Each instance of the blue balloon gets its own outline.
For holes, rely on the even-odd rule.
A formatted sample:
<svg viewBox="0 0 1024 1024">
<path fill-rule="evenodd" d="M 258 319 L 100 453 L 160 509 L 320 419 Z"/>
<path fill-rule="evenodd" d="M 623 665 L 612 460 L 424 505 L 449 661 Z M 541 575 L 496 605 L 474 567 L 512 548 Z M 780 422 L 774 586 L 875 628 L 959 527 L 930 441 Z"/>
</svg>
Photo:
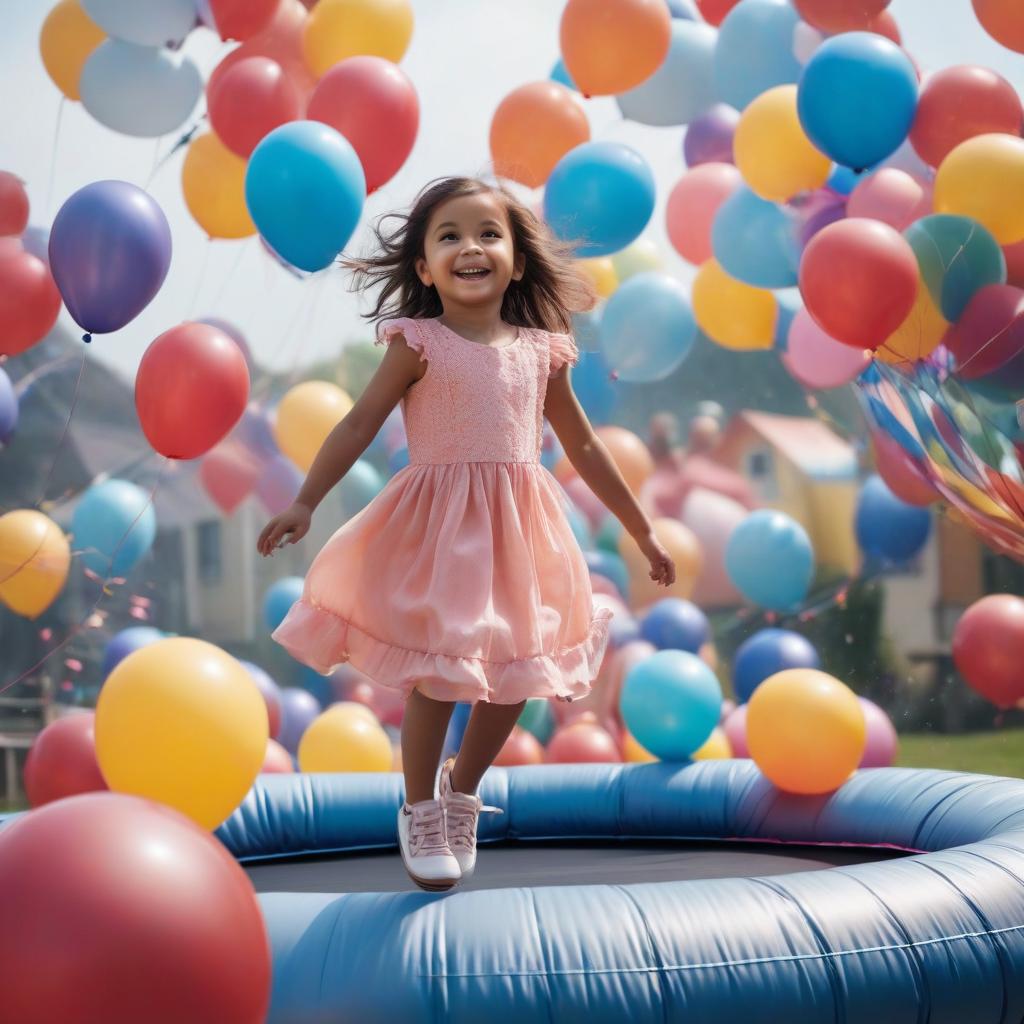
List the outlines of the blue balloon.
<svg viewBox="0 0 1024 1024">
<path fill-rule="evenodd" d="M 714 673 L 699 657 L 686 651 L 666 650 L 659 651 L 635 665 L 628 673 L 623 683 L 620 706 L 623 719 L 630 732 L 643 747 L 664 761 L 680 761 L 688 758 L 706 742 L 719 720 L 722 701 L 720 684 Z"/>
<path fill-rule="evenodd" d="M 277 739 L 286 750 L 293 754 L 297 752 L 302 735 L 315 718 L 320 714 L 321 706 L 315 697 L 305 689 L 298 687 L 284 687 L 281 692 L 280 700 L 281 710 L 281 726 Z"/>
<path fill-rule="evenodd" d="M 581 257 L 602 256 L 617 252 L 639 237 L 651 218 L 655 202 L 655 179 L 648 164 L 634 149 L 617 142 L 602 141 L 584 143 L 570 150 L 556 165 L 548 179 L 544 197 L 545 218 L 556 236 L 565 241 L 579 243 L 577 253 Z"/>
<path fill-rule="evenodd" d="M 299 686 L 312 695 L 322 707 L 326 708 L 336 701 L 335 692 L 330 678 L 325 676 L 308 666 L 299 663 Z"/>
<path fill-rule="evenodd" d="M 749 601 L 766 609 L 787 612 L 798 606 L 807 594 L 814 572 L 814 557 L 809 537 L 802 526 L 785 513 L 769 509 L 760 509 L 751 513 L 733 529 L 726 548 L 725 561 L 726 570 L 733 583 Z"/>
<path fill-rule="evenodd" d="M 572 384 L 576 397 L 588 418 L 595 425 L 608 424 L 617 408 L 619 393 L 610 374 L 610 370 L 602 354 L 595 351 L 581 351 L 578 364 L 572 369 Z"/>
<path fill-rule="evenodd" d="M 17 395 L 7 373 L 0 366 L 0 445 L 7 445 L 14 433 L 17 425 L 19 413 L 19 403 Z"/>
<path fill-rule="evenodd" d="M 359 221 L 366 193 L 365 178 L 361 163 L 350 143 L 332 127 L 316 121 L 293 121 L 276 128 L 263 138 L 250 156 L 245 177 L 245 198 L 252 219 L 270 246 L 287 262 L 302 270 L 313 272 L 330 265 L 348 242 Z"/>
<path fill-rule="evenodd" d="M 866 480 L 859 495 L 855 519 L 855 531 L 858 543 L 869 561 L 883 565 L 905 563 L 918 554 L 924 546 L 930 533 L 931 519 L 928 509 L 907 504 L 895 496 L 879 476 L 873 475 Z"/>
<path fill-rule="evenodd" d="M 740 186 L 718 209 L 712 224 L 712 245 L 714 256 L 725 271 L 734 278 L 756 287 L 769 289 L 794 287 L 797 283 L 800 255 L 796 228 L 793 221 L 780 205 L 763 199 L 745 186 Z"/>
<path fill-rule="evenodd" d="M 586 517 L 574 504 L 570 503 L 565 511 L 568 522 L 578 545 L 584 551 L 592 549 L 594 545 L 593 535 Z"/>
<path fill-rule="evenodd" d="M 701 18 L 692 0 L 666 0 L 672 18 L 677 19 L 684 19 L 690 21 L 700 21 Z"/>
<path fill-rule="evenodd" d="M 596 310 L 574 313 L 572 317 L 572 332 L 579 349 L 588 351 L 598 350 L 600 342 L 600 313 Z"/>
<path fill-rule="evenodd" d="M 715 82 L 720 100 L 741 111 L 756 97 L 774 86 L 798 82 L 801 66 L 795 54 L 795 36 L 800 20 L 797 11 L 785 0 L 742 0 L 726 17 L 720 26 L 714 60 Z"/>
<path fill-rule="evenodd" d="M 71 528 L 76 549 L 83 549 L 82 562 L 88 568 L 104 578 L 125 576 L 150 549 L 156 533 L 156 516 L 149 494 L 128 481 L 112 479 L 91 486 L 86 490 L 74 511 Z"/>
<path fill-rule="evenodd" d="M 107 643 L 104 651 L 101 669 L 102 674 L 105 679 L 116 665 L 131 653 L 149 644 L 165 638 L 167 634 L 156 628 L 148 626 L 137 626 L 124 629 L 115 634 Z"/>
<path fill-rule="evenodd" d="M 304 580 L 300 577 L 285 577 L 272 584 L 265 592 L 263 604 L 263 614 L 265 623 L 268 629 L 272 631 L 281 623 L 292 606 L 302 595 Z"/>
<path fill-rule="evenodd" d="M 619 555 L 600 549 L 583 552 L 589 571 L 603 576 L 611 581 L 619 591 L 624 601 L 628 600 L 629 588 L 629 576 L 625 562 Z"/>
<path fill-rule="evenodd" d="M 578 88 L 572 78 L 567 69 L 563 59 L 559 57 L 552 69 L 550 75 L 550 79 L 578 92 Z"/>
<path fill-rule="evenodd" d="M 742 704 L 749 701 L 756 687 L 766 679 L 780 671 L 797 668 L 820 669 L 820 661 L 817 651 L 807 639 L 799 634 L 788 630 L 769 628 L 759 631 L 745 641 L 737 650 L 733 658 L 732 671 L 733 690 L 737 701 Z"/>
<path fill-rule="evenodd" d="M 1005 283 L 1007 274 L 1005 258 L 1000 245 L 986 228 L 972 218 L 947 214 L 934 214 L 922 218 L 910 225 L 903 233 L 916 255 L 922 280 L 946 321 L 957 322 L 975 293 L 985 285 Z"/>
<path fill-rule="evenodd" d="M 410 458 L 407 446 L 402 446 L 390 455 L 388 459 L 388 469 L 392 476 L 410 464 Z"/>
<path fill-rule="evenodd" d="M 108 36 L 144 47 L 162 47 L 182 42 L 196 24 L 197 13 L 195 0 L 82 0 L 82 6 L 88 15 Z"/>
<path fill-rule="evenodd" d="M 674 19 L 671 25 L 670 47 L 664 61 L 652 75 L 639 85 L 618 95 L 616 99 L 623 116 L 643 124 L 655 126 L 683 126 L 711 107 L 717 100 L 714 79 L 714 56 L 717 34 L 714 28 L 702 22 Z"/>
<path fill-rule="evenodd" d="M 338 485 L 343 514 L 348 519 L 355 515 L 368 505 L 384 486 L 380 473 L 365 459 L 357 459 Z"/>
<path fill-rule="evenodd" d="M 873 168 L 857 171 L 852 168 L 840 165 L 835 165 L 826 183 L 827 187 L 840 195 L 849 195 L 860 182 L 872 172 Z"/>
<path fill-rule="evenodd" d="M 796 314 L 803 306 L 802 297 L 798 288 L 787 288 L 779 290 L 775 293 L 778 311 L 774 339 L 774 348 L 781 352 L 787 350 L 789 329 Z"/>
<path fill-rule="evenodd" d="M 603 356 L 622 381 L 645 383 L 662 380 L 676 370 L 690 352 L 696 337 L 697 329 L 687 288 L 670 275 L 659 272 L 644 272 L 631 277 L 615 291 L 606 303 L 600 322 L 600 343 Z"/>
<path fill-rule="evenodd" d="M 640 626 L 634 616 L 624 616 L 620 613 L 615 615 L 611 621 L 609 632 L 609 643 L 613 649 L 617 649 L 628 643 L 641 639 Z"/>
<path fill-rule="evenodd" d="M 829 38 L 818 49 L 805 66 L 800 77 L 797 102 L 799 119 L 810 141 L 820 150 L 838 163 L 858 170 L 871 167 L 896 151 L 907 136 L 914 119 L 917 104 L 918 84 L 914 66 L 901 48 L 883 36 L 869 32 L 846 32 Z"/>
<path fill-rule="evenodd" d="M 675 649 L 697 654 L 710 637 L 710 626 L 707 618 L 699 608 L 689 601 L 678 598 L 664 598 L 654 604 L 640 622 L 641 637 L 660 649 Z"/>
</svg>

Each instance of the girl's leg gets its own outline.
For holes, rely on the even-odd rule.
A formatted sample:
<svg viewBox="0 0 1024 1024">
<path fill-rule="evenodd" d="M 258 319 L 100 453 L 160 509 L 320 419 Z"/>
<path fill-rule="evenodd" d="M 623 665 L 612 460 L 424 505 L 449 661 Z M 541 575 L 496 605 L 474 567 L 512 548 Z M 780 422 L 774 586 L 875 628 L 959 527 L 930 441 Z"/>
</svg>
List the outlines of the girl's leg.
<svg viewBox="0 0 1024 1024">
<path fill-rule="evenodd" d="M 427 697 L 414 688 L 406 701 L 401 730 L 402 764 L 406 788 L 406 803 L 411 804 L 434 798 L 434 783 L 450 718 L 455 706 L 454 702 L 437 701 Z"/>
<path fill-rule="evenodd" d="M 493 763 L 516 723 L 526 703 L 525 700 L 514 705 L 489 703 L 485 701 L 477 701 L 472 710 L 452 772 L 451 780 L 453 791 L 474 794 L 484 773 Z"/>
</svg>

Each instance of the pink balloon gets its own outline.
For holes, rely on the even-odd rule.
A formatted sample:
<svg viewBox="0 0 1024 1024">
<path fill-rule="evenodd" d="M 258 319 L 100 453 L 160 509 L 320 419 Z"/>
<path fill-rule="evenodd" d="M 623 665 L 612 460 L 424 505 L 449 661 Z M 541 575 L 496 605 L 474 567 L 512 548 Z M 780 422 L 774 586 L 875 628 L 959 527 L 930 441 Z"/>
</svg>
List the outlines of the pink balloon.
<svg viewBox="0 0 1024 1024">
<path fill-rule="evenodd" d="M 854 380 L 870 363 L 870 353 L 835 341 L 818 326 L 805 309 L 801 308 L 794 317 L 789 329 L 787 347 L 781 356 L 783 364 L 793 377 L 806 387 L 828 389 L 842 386 Z"/>
<path fill-rule="evenodd" d="M 748 515 L 749 510 L 743 505 L 729 497 L 702 487 L 694 487 L 688 494 L 683 503 L 679 518 L 696 536 L 704 556 L 700 573 L 695 583 L 691 599 L 703 609 L 739 605 L 741 598 L 725 567 L 725 551 L 734 528 Z"/>
<path fill-rule="evenodd" d="M 742 184 L 742 177 L 735 165 L 723 163 L 704 163 L 690 170 L 678 181 L 669 196 L 666 209 L 666 226 L 671 243 L 683 258 L 696 266 L 712 257 L 711 231 L 715 215 L 720 207 Z"/>
<path fill-rule="evenodd" d="M 592 593 L 597 594 L 601 594 L 617 598 L 621 597 L 618 587 L 612 581 L 602 574 L 596 573 L 592 573 L 590 577 Z"/>
<path fill-rule="evenodd" d="M 932 187 L 924 186 L 905 171 L 895 168 L 883 168 L 859 182 L 850 195 L 847 205 L 847 215 L 851 217 L 863 217 L 881 221 L 901 232 L 916 220 L 931 213 L 932 201 Z"/>
<path fill-rule="evenodd" d="M 736 710 L 737 706 L 736 702 L 726 697 L 722 702 L 720 717 L 720 724 L 723 724 L 728 717 Z"/>
<path fill-rule="evenodd" d="M 730 744 L 734 758 L 749 758 L 750 754 L 747 743 L 746 720 L 748 704 L 740 704 L 724 721 L 722 728 Z"/>
<path fill-rule="evenodd" d="M 598 497 L 591 490 L 581 477 L 575 474 L 563 484 L 563 488 L 579 510 L 585 517 L 593 530 L 597 530 L 609 513 Z"/>
<path fill-rule="evenodd" d="M 864 715 L 867 728 L 866 743 L 858 768 L 890 767 L 894 764 L 898 750 L 898 737 L 892 722 L 883 710 L 872 702 L 862 697 L 858 697 Z"/>
<path fill-rule="evenodd" d="M 274 739 L 268 739 L 265 757 L 261 769 L 261 773 L 294 773 L 294 766 L 291 756 L 283 746 Z"/>
<path fill-rule="evenodd" d="M 253 491 L 264 469 L 260 461 L 235 436 L 230 436 L 208 452 L 200 461 L 199 478 L 211 500 L 226 514 L 230 515 L 245 498 Z"/>
</svg>

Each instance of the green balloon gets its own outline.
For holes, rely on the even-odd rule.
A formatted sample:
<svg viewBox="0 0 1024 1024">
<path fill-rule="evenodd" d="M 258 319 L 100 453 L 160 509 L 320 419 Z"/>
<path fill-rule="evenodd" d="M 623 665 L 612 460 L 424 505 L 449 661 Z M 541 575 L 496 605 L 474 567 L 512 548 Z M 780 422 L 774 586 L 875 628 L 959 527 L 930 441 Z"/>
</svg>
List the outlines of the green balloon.
<svg viewBox="0 0 1024 1024">
<path fill-rule="evenodd" d="M 530 698 L 527 702 L 518 720 L 518 725 L 530 733 L 543 745 L 547 743 L 554 731 L 555 727 L 554 715 L 547 698 Z"/>
</svg>

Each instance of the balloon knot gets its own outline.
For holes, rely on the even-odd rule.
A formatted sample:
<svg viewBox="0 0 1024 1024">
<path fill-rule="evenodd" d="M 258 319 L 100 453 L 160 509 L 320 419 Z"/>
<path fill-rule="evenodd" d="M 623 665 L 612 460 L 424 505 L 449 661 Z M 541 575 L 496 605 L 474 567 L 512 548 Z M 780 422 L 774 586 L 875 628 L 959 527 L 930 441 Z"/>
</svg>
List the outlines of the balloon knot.
<svg viewBox="0 0 1024 1024">
<path fill-rule="evenodd" d="M 83 342 L 87 344 L 91 343 L 92 339 L 92 334 L 87 332 L 83 334 L 82 338 Z"/>
<path fill-rule="evenodd" d="M 617 371 L 613 370 L 609 374 L 609 379 L 613 381 L 617 381 L 619 379 L 619 375 Z"/>
</svg>

